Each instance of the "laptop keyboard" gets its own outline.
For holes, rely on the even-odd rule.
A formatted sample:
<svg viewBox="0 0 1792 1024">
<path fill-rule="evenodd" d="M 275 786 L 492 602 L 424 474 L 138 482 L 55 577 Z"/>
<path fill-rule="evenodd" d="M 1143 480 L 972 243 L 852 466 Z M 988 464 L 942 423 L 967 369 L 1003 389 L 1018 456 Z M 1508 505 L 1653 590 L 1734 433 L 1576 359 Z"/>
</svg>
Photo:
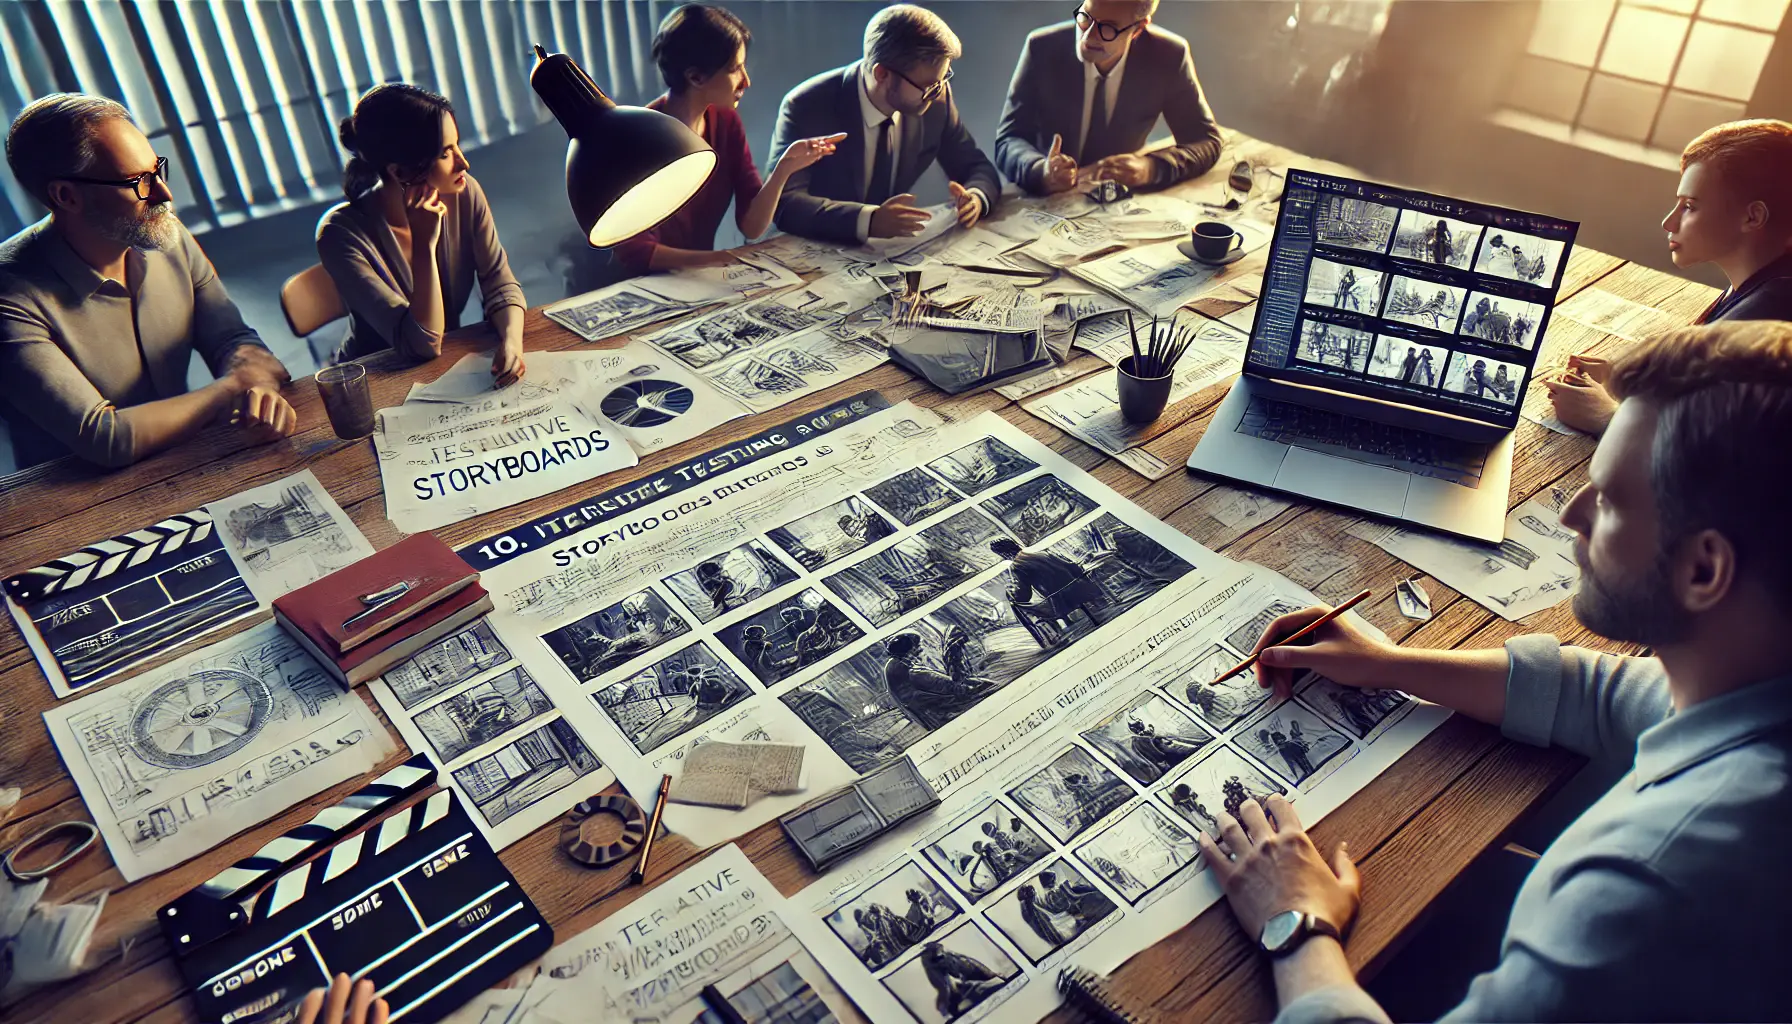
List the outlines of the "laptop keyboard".
<svg viewBox="0 0 1792 1024">
<path fill-rule="evenodd" d="M 1250 436 L 1442 480 L 1469 488 L 1478 488 L 1490 446 L 1453 439 L 1263 397 L 1252 397 L 1236 430 Z"/>
</svg>

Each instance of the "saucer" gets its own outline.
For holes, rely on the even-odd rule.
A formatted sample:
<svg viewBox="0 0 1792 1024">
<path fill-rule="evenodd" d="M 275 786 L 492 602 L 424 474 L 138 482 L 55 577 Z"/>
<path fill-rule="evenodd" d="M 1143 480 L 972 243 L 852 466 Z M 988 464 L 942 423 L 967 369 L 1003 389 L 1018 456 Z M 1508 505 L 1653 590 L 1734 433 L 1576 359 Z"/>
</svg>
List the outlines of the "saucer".
<svg viewBox="0 0 1792 1024">
<path fill-rule="evenodd" d="M 1243 258 L 1245 252 L 1243 247 L 1235 248 L 1224 257 L 1218 260 L 1210 260 L 1197 255 L 1193 248 L 1192 240 L 1185 239 L 1177 244 L 1178 252 L 1193 261 L 1210 266 L 1224 266 Z"/>
</svg>

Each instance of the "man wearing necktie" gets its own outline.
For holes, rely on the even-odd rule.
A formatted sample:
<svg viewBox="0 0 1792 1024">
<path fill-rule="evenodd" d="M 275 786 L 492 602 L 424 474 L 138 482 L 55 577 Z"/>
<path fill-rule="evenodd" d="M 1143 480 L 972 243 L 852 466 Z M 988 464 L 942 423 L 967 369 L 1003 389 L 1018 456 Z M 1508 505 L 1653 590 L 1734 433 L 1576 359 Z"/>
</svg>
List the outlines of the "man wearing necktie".
<svg viewBox="0 0 1792 1024">
<path fill-rule="evenodd" d="M 947 176 L 959 224 L 968 227 L 992 211 L 1001 186 L 996 168 L 980 150 L 962 122 L 950 88 L 951 62 L 962 54 L 960 42 L 941 18 L 922 8 L 900 3 L 877 12 L 866 28 L 863 60 L 815 76 L 791 91 L 782 104 L 772 150 L 825 128 L 824 134 L 846 133 L 835 160 L 821 162 L 794 174 L 787 183 L 774 220 L 785 232 L 848 243 L 918 234 L 930 218 L 908 191 L 935 160 Z"/>
<path fill-rule="evenodd" d="M 1005 174 L 1034 195 L 1066 191 L 1081 182 L 1111 178 L 1133 188 L 1168 185 L 1203 173 L 1217 161 L 1224 143 L 1200 86 L 1186 40 L 1151 24 L 1158 0 L 1083 0 L 1071 21 L 1036 30 L 1028 37 L 1011 83 L 995 147 L 996 161 Z M 1144 152 L 1145 140 L 1162 116 L 1175 137 L 1175 145 Z"/>
</svg>

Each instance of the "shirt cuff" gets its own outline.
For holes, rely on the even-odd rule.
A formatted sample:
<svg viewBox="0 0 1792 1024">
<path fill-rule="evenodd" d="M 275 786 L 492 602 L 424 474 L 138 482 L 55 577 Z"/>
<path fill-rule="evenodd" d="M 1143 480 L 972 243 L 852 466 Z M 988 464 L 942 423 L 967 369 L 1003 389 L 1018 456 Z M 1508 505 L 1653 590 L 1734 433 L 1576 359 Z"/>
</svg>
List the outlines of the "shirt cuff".
<svg viewBox="0 0 1792 1024">
<path fill-rule="evenodd" d="M 977 197 L 982 205 L 982 209 L 979 215 L 979 219 L 989 216 L 992 209 L 992 203 L 989 197 L 984 190 L 978 187 L 973 187 L 966 190 L 970 193 Z"/>
<path fill-rule="evenodd" d="M 869 240 L 869 234 L 871 218 L 877 207 L 870 205 L 863 205 L 858 215 L 855 231 L 858 242 L 862 244 Z"/>
<path fill-rule="evenodd" d="M 1374 1024 L 1389 1024 L 1390 1019 L 1386 1013 L 1365 990 L 1355 985 L 1333 985 L 1306 993 L 1283 1007 L 1274 1020 L 1274 1024 L 1338 1024 L 1342 1022 Z"/>
<path fill-rule="evenodd" d="M 1562 687 L 1563 663 L 1559 641 L 1550 634 L 1533 634 L 1509 639 L 1504 646 L 1510 659 L 1505 706 L 1501 729 L 1506 738 L 1536 746 L 1550 746 Z"/>
</svg>

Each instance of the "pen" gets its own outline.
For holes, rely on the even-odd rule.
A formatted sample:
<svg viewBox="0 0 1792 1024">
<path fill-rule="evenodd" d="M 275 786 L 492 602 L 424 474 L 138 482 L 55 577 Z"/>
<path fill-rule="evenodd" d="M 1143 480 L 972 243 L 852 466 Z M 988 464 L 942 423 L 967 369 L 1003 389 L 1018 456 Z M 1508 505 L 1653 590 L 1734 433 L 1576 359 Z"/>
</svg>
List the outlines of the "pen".
<svg viewBox="0 0 1792 1024">
<path fill-rule="evenodd" d="M 632 873 L 632 882 L 640 883 L 645 880 L 649 859 L 666 804 L 672 779 L 671 774 L 664 774 L 660 785 L 636 867 Z"/>
<path fill-rule="evenodd" d="M 1269 646 L 1282 646 L 1298 641 L 1350 609 L 1370 596 L 1373 591 L 1366 589 L 1327 612 L 1319 618 L 1293 634 Z M 1251 668 L 1258 662 L 1262 651 L 1255 653 L 1233 668 L 1221 674 L 1208 685 L 1217 686 L 1226 679 Z"/>
<path fill-rule="evenodd" d="M 714 984 L 703 986 L 700 992 L 701 1000 L 719 1020 L 723 1024 L 748 1024 L 745 1018 L 720 992 Z"/>
</svg>

